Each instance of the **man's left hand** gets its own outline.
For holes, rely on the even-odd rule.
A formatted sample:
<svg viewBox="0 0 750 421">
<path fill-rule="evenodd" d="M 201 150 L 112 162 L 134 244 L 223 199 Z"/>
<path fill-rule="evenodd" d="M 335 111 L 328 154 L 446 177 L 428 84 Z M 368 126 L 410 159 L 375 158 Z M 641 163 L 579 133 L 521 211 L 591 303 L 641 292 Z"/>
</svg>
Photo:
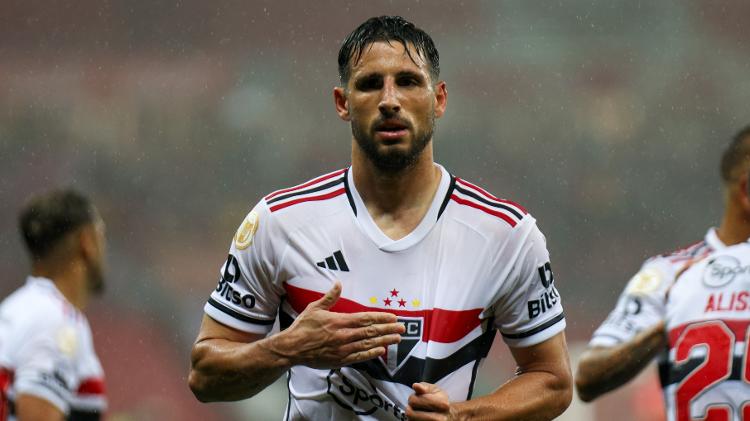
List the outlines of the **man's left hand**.
<svg viewBox="0 0 750 421">
<path fill-rule="evenodd" d="M 436 420 L 445 421 L 452 421 L 456 420 L 447 394 L 437 386 L 429 383 L 422 382 L 413 384 L 412 388 L 416 392 L 410 396 L 408 400 L 408 406 L 406 410 L 407 419 L 411 421 L 419 421 L 423 420 L 428 421 Z"/>
</svg>

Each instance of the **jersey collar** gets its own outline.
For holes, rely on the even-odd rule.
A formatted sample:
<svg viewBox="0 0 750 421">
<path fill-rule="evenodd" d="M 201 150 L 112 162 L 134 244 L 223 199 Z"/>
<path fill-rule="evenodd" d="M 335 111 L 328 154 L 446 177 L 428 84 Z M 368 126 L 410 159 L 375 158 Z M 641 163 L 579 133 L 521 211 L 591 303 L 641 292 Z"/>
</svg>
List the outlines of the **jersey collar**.
<svg viewBox="0 0 750 421">
<path fill-rule="evenodd" d="M 430 231 L 437 222 L 447 198 L 450 196 L 453 184 L 453 177 L 440 164 L 434 164 L 441 170 L 441 177 L 439 185 L 430 207 L 421 221 L 413 231 L 399 240 L 394 240 L 385 235 L 376 224 L 367 210 L 354 184 L 352 171 L 350 166 L 346 176 L 349 197 L 357 224 L 362 230 L 376 245 L 380 249 L 387 252 L 395 252 L 405 250 L 421 241 Z"/>
<path fill-rule="evenodd" d="M 715 229 L 717 228 L 711 227 L 706 234 L 705 239 L 706 243 L 714 250 L 719 250 L 723 249 L 727 247 L 719 238 Z"/>
</svg>

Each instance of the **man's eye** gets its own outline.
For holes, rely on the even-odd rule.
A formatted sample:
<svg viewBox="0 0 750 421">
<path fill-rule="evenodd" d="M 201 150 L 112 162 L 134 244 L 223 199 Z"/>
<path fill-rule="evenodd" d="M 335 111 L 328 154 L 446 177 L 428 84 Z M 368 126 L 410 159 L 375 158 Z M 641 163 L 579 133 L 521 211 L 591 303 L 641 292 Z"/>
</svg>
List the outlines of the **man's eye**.
<svg viewBox="0 0 750 421">
<path fill-rule="evenodd" d="M 398 81 L 399 85 L 404 86 L 417 86 L 419 85 L 419 81 L 417 79 L 413 78 L 403 78 Z"/>
<path fill-rule="evenodd" d="M 371 90 L 380 89 L 382 82 L 381 80 L 376 78 L 371 78 L 373 79 L 366 79 L 361 81 L 357 83 L 357 88 L 364 91 Z"/>
</svg>

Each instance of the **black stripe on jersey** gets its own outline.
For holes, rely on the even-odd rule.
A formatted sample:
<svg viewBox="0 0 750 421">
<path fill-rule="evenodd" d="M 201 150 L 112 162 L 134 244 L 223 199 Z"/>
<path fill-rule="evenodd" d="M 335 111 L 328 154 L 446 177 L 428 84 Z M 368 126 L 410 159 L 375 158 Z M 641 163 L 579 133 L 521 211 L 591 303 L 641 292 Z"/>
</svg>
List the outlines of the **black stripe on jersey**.
<svg viewBox="0 0 750 421">
<path fill-rule="evenodd" d="M 289 327 L 290 327 L 293 322 L 294 322 L 294 318 L 286 312 L 281 308 L 279 308 L 279 314 L 280 330 L 284 330 Z"/>
<path fill-rule="evenodd" d="M 527 331 L 514 334 L 500 333 L 505 337 L 511 339 L 518 339 L 525 338 L 531 336 L 548 328 L 556 324 L 562 320 L 564 320 L 564 313 L 560 313 L 559 315 L 541 325 Z"/>
<path fill-rule="evenodd" d="M 293 197 L 308 194 L 327 189 L 343 182 L 343 179 L 339 178 L 330 182 L 308 189 L 304 190 L 296 191 L 275 197 L 267 201 L 269 205 L 273 203 Z"/>
<path fill-rule="evenodd" d="M 437 217 L 437 219 L 439 219 L 446 207 L 449 202 L 454 189 L 456 186 L 456 177 L 452 175 L 449 177 L 451 177 L 450 184 L 444 199 L 439 210 Z"/>
<path fill-rule="evenodd" d="M 65 419 L 68 421 L 97 421 L 101 420 L 101 412 L 99 411 L 91 410 L 71 409 L 69 416 Z"/>
<path fill-rule="evenodd" d="M 411 356 L 392 377 L 382 363 L 376 360 L 371 360 L 350 365 L 350 367 L 366 373 L 374 379 L 398 383 L 411 387 L 413 383 L 422 381 L 430 383 L 436 383 L 441 379 L 469 363 L 486 357 L 492 344 L 496 331 L 495 329 L 490 329 L 446 358 L 436 359 L 428 357 L 423 359 Z"/>
<path fill-rule="evenodd" d="M 291 386 L 290 388 L 291 380 L 291 370 L 287 370 L 287 380 L 288 398 L 288 402 L 286 410 L 286 415 L 285 419 L 286 421 L 290 421 L 291 413 L 290 415 L 291 407 L 291 402 L 292 398 L 291 393 Z"/>
<path fill-rule="evenodd" d="M 685 362 L 679 365 L 674 365 L 673 363 L 663 362 L 659 363 L 659 375 L 662 387 L 681 382 L 697 368 L 707 361 L 705 355 L 704 357 L 692 358 Z M 723 380 L 730 380 L 741 381 L 743 365 L 742 356 L 734 356 L 732 360 L 732 368 L 729 377 Z"/>
<path fill-rule="evenodd" d="M 523 215 L 516 210 L 509 206 L 504 204 L 500 203 L 493 202 L 469 190 L 465 189 L 458 185 L 455 185 L 456 190 L 477 200 L 489 206 L 503 209 L 511 213 L 519 219 L 523 219 Z"/>
<path fill-rule="evenodd" d="M 208 303 L 217 309 L 230 316 L 236 319 L 249 323 L 264 325 L 272 325 L 274 322 L 274 320 L 263 320 L 250 317 L 240 313 L 218 302 L 212 298 L 209 298 Z"/>
<path fill-rule="evenodd" d="M 345 172 L 343 177 L 346 195 L 347 195 L 347 198 L 355 216 L 357 215 L 357 209 L 351 193 L 350 187 L 348 182 L 348 178 L 349 168 L 347 168 Z"/>
<path fill-rule="evenodd" d="M 334 252 L 333 255 L 337 263 L 340 270 L 343 271 L 349 271 L 348 265 L 347 265 L 343 255 L 339 249 L 338 251 Z"/>
</svg>

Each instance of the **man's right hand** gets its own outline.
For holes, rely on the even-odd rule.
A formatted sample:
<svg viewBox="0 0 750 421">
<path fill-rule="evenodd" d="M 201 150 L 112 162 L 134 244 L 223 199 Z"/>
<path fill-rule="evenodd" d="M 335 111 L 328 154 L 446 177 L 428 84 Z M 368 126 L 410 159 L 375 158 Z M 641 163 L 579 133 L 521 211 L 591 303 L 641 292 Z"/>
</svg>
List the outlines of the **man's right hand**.
<svg viewBox="0 0 750 421">
<path fill-rule="evenodd" d="M 269 345 L 272 351 L 288 359 L 292 365 L 303 365 L 315 368 L 330 369 L 372 359 L 384 354 L 387 346 L 399 343 L 405 330 L 404 325 L 397 322 L 397 316 L 385 312 L 337 313 L 329 311 L 339 298 L 341 294 L 342 287 L 340 282 L 336 282 L 334 286 L 320 299 L 311 303 L 298 316 L 289 328 L 270 338 Z"/>
</svg>

